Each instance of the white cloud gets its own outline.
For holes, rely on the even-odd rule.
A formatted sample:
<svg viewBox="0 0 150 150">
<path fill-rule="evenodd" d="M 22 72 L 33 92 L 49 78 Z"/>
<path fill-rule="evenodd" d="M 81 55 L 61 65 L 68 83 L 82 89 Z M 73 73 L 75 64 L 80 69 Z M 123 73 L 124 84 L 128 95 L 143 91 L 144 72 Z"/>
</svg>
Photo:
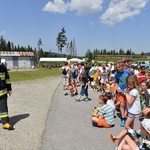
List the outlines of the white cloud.
<svg viewBox="0 0 150 150">
<path fill-rule="evenodd" d="M 77 15 L 85 15 L 96 12 L 101 11 L 102 7 L 103 6 L 101 6 L 104 0 L 71 0 L 70 3 L 65 3 L 64 0 L 54 0 L 54 2 L 48 2 L 42 10 L 45 11 L 56 13 L 64 14 L 67 11 L 76 11 L 77 13 Z"/>
<path fill-rule="evenodd" d="M 99 18 L 101 23 L 111 26 L 123 21 L 124 20 L 128 18 L 130 18 L 141 13 L 141 11 L 146 5 L 149 1 L 150 0 L 110 0 L 106 3 L 110 2 L 108 8 L 107 7 L 103 15 Z M 104 1 L 105 0 L 54 0 L 53 2 L 49 1 L 42 10 L 45 11 L 56 13 L 64 14 L 68 11 L 75 11 L 77 15 L 85 15 L 101 11 L 102 9 L 102 5 Z"/>
<path fill-rule="evenodd" d="M 0 36 L 2 36 L 6 34 L 6 31 L 0 31 Z"/>
<path fill-rule="evenodd" d="M 100 18 L 100 22 L 104 24 L 112 26 L 113 25 L 119 22 L 121 22 L 127 18 L 133 17 L 134 16 L 140 14 L 142 9 L 145 7 L 149 0 L 112 0 L 109 5 L 108 9 L 105 12 Z"/>
<path fill-rule="evenodd" d="M 103 0 L 71 0 L 70 7 L 69 7 L 71 12 L 73 10 L 77 11 L 77 15 L 86 15 L 92 13 L 97 12 L 102 10 L 102 6 L 101 6 L 103 2 Z"/>
<path fill-rule="evenodd" d="M 68 4 L 66 3 L 62 0 L 54 0 L 53 4 L 52 2 L 48 2 L 42 10 L 45 11 L 56 13 L 58 13 L 62 14 L 66 13 L 66 12 L 68 9 Z"/>
</svg>

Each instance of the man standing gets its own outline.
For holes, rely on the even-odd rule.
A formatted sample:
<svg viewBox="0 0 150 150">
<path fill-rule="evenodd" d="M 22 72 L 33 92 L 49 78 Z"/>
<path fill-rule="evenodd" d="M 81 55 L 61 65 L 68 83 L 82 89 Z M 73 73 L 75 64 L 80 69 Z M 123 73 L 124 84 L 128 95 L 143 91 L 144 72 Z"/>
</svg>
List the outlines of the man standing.
<svg viewBox="0 0 150 150">
<path fill-rule="evenodd" d="M 3 129 L 12 130 L 14 129 L 12 125 L 10 125 L 9 120 L 8 110 L 7 101 L 7 97 L 8 97 L 7 95 L 8 93 L 10 97 L 12 93 L 12 91 L 9 75 L 7 69 L 2 63 L 1 65 L 1 57 L 0 59 L 0 114 L 1 122 L 3 125 Z"/>
</svg>

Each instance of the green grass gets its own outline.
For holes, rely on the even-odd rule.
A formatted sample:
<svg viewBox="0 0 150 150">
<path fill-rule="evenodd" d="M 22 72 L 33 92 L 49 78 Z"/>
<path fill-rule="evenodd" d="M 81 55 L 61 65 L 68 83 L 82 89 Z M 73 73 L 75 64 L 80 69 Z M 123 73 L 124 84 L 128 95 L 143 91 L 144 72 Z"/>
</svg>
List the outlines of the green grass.
<svg viewBox="0 0 150 150">
<path fill-rule="evenodd" d="M 61 75 L 61 71 L 60 73 L 59 68 L 45 69 L 47 68 L 37 68 L 37 69 L 26 71 L 21 71 L 9 72 L 11 82 L 25 81 L 28 80 L 38 79 L 51 76 L 56 77 L 56 76 L 60 76 Z"/>
<path fill-rule="evenodd" d="M 120 61 L 122 59 L 120 58 L 95 58 L 95 61 Z"/>
<path fill-rule="evenodd" d="M 123 59 L 121 58 L 95 58 L 95 61 L 121 61 Z M 132 58 L 131 60 L 134 62 L 139 61 L 150 61 L 146 58 Z"/>
</svg>

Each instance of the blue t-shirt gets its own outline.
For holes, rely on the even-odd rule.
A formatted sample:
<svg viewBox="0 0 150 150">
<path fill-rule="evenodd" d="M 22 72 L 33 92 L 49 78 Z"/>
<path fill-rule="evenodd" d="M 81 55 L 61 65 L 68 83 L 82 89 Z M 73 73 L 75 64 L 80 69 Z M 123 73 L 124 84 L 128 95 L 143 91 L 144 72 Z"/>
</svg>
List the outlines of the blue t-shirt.
<svg viewBox="0 0 150 150">
<path fill-rule="evenodd" d="M 127 70 L 125 70 L 122 72 L 117 71 L 115 74 L 115 81 L 118 85 L 123 92 L 126 87 L 126 80 L 127 78 L 130 74 L 131 73 Z"/>
</svg>

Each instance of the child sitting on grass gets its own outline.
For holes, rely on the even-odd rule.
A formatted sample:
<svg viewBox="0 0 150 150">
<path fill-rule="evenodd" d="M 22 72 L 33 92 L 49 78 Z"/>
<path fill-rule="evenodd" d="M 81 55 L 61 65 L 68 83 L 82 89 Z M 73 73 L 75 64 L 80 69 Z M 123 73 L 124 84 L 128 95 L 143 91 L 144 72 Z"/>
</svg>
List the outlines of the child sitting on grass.
<svg viewBox="0 0 150 150">
<path fill-rule="evenodd" d="M 93 126 L 103 127 L 108 128 L 110 128 L 114 126 L 114 115 L 113 111 L 110 106 L 106 104 L 108 99 L 108 97 L 103 95 L 100 95 L 99 98 L 98 102 L 103 106 L 99 108 L 96 109 L 98 109 L 98 113 L 93 116 L 92 115 L 92 120 Z"/>
</svg>

